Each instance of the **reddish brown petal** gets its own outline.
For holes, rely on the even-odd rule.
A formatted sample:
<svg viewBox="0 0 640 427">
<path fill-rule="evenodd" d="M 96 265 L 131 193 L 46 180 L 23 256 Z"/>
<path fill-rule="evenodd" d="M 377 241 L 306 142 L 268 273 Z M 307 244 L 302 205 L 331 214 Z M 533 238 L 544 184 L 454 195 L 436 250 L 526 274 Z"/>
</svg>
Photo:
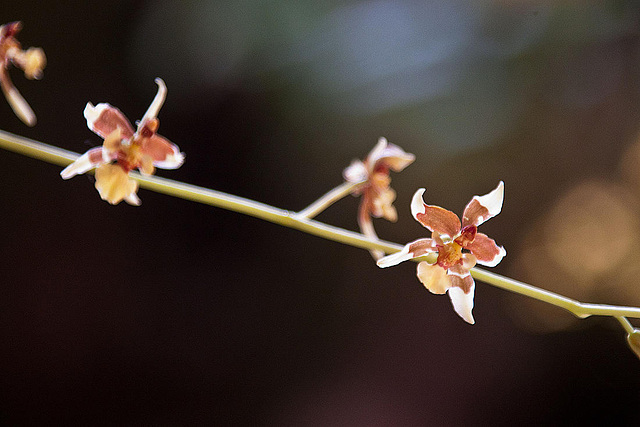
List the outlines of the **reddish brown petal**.
<svg viewBox="0 0 640 427">
<path fill-rule="evenodd" d="M 474 225 L 468 225 L 463 227 L 461 231 L 459 236 L 454 240 L 459 246 L 465 247 L 474 240 L 477 233 L 477 227 Z"/>
<path fill-rule="evenodd" d="M 479 264 L 492 267 L 497 265 L 506 254 L 504 247 L 499 247 L 493 239 L 482 233 L 477 233 L 473 242 L 464 248 L 468 250 L 476 257 Z"/>
<path fill-rule="evenodd" d="M 453 274 L 449 274 L 449 278 L 451 282 L 451 287 L 456 287 L 462 289 L 464 293 L 469 293 L 471 289 L 474 284 L 474 281 L 470 274 L 467 271 L 467 275 L 462 277 Z"/>
<path fill-rule="evenodd" d="M 433 239 L 427 238 L 419 239 L 413 242 L 408 244 L 409 252 L 412 253 L 414 258 L 429 254 L 429 253 L 437 251 Z"/>
<path fill-rule="evenodd" d="M 400 172 L 415 160 L 415 155 L 406 152 L 398 146 L 387 142 L 386 138 L 381 137 L 369 156 L 367 161 L 374 169 L 381 166 L 385 168 L 389 168 L 396 172 Z"/>
<path fill-rule="evenodd" d="M 448 235 L 450 237 L 457 235 L 461 228 L 460 220 L 454 213 L 443 208 L 436 206 L 428 205 L 424 203 L 422 196 L 426 189 L 421 188 L 414 194 L 411 205 L 411 208 L 414 218 L 430 231 Z"/>
<path fill-rule="evenodd" d="M 369 213 L 367 200 L 366 193 L 362 199 L 358 211 L 358 222 L 361 232 L 367 237 L 372 240 L 378 240 L 378 237 L 375 231 L 370 214 Z M 375 249 L 369 251 L 376 262 L 385 255 L 383 251 Z"/>
<path fill-rule="evenodd" d="M 377 265 L 382 268 L 384 268 L 396 265 L 402 262 L 434 252 L 433 243 L 432 239 L 426 238 L 417 240 L 404 246 L 402 250 L 400 251 L 384 257 L 377 261 Z"/>
<path fill-rule="evenodd" d="M 120 127 L 122 139 L 130 139 L 134 133 L 134 129 L 128 120 L 120 110 L 106 103 L 101 103 L 95 106 L 87 102 L 84 112 L 88 127 L 94 132 L 104 138 Z"/>
<path fill-rule="evenodd" d="M 445 234 L 451 237 L 456 235 L 460 230 L 460 222 L 457 216 L 452 212 L 440 207 L 427 205 L 425 203 L 424 208 L 425 213 L 418 213 L 415 217 L 422 225 L 431 231 L 437 232 L 441 234 Z"/>
<path fill-rule="evenodd" d="M 184 155 L 180 152 L 178 147 L 163 137 L 156 134 L 149 138 L 144 138 L 142 141 L 142 150 L 144 154 L 151 156 L 155 166 L 165 169 L 175 169 L 181 166 L 184 161 Z"/>
<path fill-rule="evenodd" d="M 111 159 L 105 159 L 102 147 L 97 147 L 90 150 L 85 153 L 64 169 L 61 173 L 61 177 L 64 179 L 68 179 L 78 174 L 82 174 L 103 163 Z"/>
<path fill-rule="evenodd" d="M 477 226 L 500 213 L 502 207 L 504 196 L 504 183 L 501 181 L 495 189 L 489 193 L 483 196 L 474 196 L 465 208 L 463 215 L 462 222 L 462 226 L 475 225 Z"/>
<path fill-rule="evenodd" d="M 4 41 L 10 37 L 15 37 L 20 31 L 22 27 L 21 21 L 14 21 L 0 26 L 0 41 Z"/>
</svg>

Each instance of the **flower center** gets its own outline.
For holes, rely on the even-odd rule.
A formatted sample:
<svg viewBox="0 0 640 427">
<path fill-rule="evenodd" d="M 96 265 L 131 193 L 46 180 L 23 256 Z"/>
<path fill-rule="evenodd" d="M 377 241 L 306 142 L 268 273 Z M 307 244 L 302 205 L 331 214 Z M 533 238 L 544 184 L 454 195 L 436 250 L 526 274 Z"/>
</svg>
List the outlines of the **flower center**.
<svg viewBox="0 0 640 427">
<path fill-rule="evenodd" d="M 477 226 L 473 225 L 469 225 L 464 227 L 461 231 L 459 236 L 454 240 L 456 243 L 464 248 L 465 247 L 473 242 L 477 233 Z"/>
<path fill-rule="evenodd" d="M 438 253 L 437 264 L 443 268 L 447 269 L 458 263 L 462 257 L 462 246 L 454 241 L 443 244 L 442 246 L 438 246 Z"/>
</svg>

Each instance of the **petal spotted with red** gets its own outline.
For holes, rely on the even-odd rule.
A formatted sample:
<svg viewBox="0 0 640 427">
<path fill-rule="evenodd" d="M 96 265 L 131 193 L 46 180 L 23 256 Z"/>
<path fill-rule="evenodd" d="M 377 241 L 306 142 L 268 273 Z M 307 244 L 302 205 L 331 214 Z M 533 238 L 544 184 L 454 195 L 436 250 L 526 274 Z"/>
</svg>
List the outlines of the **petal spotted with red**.
<svg viewBox="0 0 640 427">
<path fill-rule="evenodd" d="M 60 174 L 63 179 L 69 179 L 75 175 L 82 174 L 110 160 L 109 159 L 105 159 L 102 147 L 96 147 L 86 152 L 63 170 Z"/>
<path fill-rule="evenodd" d="M 94 132 L 99 135 L 104 139 L 116 129 L 120 128 L 122 138 L 129 139 L 134 135 L 134 129 L 130 123 L 120 110 L 106 103 L 101 103 L 95 106 L 88 102 L 84 111 L 84 117 L 86 118 L 88 127 Z"/>
<path fill-rule="evenodd" d="M 482 233 L 477 233 L 473 242 L 468 245 L 464 248 L 468 250 L 477 258 L 477 262 L 482 265 L 492 267 L 498 265 L 506 253 L 505 247 L 498 246 L 494 240 Z"/>
<path fill-rule="evenodd" d="M 501 180 L 497 187 L 489 193 L 483 196 L 474 196 L 465 208 L 463 215 L 462 222 L 463 227 L 471 225 L 478 226 L 489 219 L 499 214 L 501 210 L 504 198 L 504 184 Z"/>
<path fill-rule="evenodd" d="M 415 155 L 406 152 L 400 147 L 387 141 L 385 137 L 381 137 L 376 145 L 367 158 L 367 164 L 373 169 L 380 167 L 388 168 L 396 172 L 400 172 L 415 160 Z"/>
<path fill-rule="evenodd" d="M 460 220 L 455 213 L 440 207 L 425 204 L 422 197 L 426 189 L 420 188 L 414 195 L 411 204 L 411 210 L 414 218 L 430 231 L 448 235 L 450 237 L 457 235 L 461 228 Z"/>
<path fill-rule="evenodd" d="M 466 293 L 468 293 L 474 285 L 474 281 L 468 270 L 465 275 L 461 276 L 454 274 L 449 274 L 450 281 L 452 287 L 456 287 L 462 289 Z M 448 271 L 451 273 L 451 270 Z"/>
<path fill-rule="evenodd" d="M 142 152 L 153 159 L 153 164 L 157 167 L 165 169 L 175 169 L 181 166 L 184 161 L 184 154 L 180 152 L 177 146 L 162 136 L 155 134 L 149 138 L 144 138 L 141 144 Z"/>
<path fill-rule="evenodd" d="M 434 247 L 433 240 L 429 238 L 419 239 L 404 246 L 402 250 L 384 257 L 377 261 L 377 265 L 382 268 L 393 266 L 405 261 L 422 256 L 423 256 L 436 251 Z"/>
</svg>

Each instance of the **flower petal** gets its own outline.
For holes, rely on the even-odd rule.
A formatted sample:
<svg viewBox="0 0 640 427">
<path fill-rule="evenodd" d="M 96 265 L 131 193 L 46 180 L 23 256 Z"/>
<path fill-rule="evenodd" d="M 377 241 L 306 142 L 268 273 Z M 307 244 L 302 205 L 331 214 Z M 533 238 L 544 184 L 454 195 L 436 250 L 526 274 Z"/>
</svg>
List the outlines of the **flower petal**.
<svg viewBox="0 0 640 427">
<path fill-rule="evenodd" d="M 141 205 L 141 201 L 137 195 L 135 191 L 124 197 L 124 200 L 129 204 L 133 206 L 139 206 Z"/>
<path fill-rule="evenodd" d="M 88 127 L 94 132 L 99 135 L 104 139 L 116 129 L 120 128 L 122 138 L 129 139 L 134 135 L 134 129 L 130 123 L 120 110 L 106 103 L 101 103 L 95 106 L 88 102 L 84 111 L 84 117 L 86 118 Z"/>
<path fill-rule="evenodd" d="M 489 219 L 499 214 L 502 207 L 504 196 L 504 184 L 501 180 L 497 187 L 489 193 L 483 196 L 474 196 L 465 208 L 462 220 L 462 226 L 474 225 L 478 226 Z"/>
<path fill-rule="evenodd" d="M 475 284 L 472 284 L 468 292 L 466 292 L 461 288 L 457 286 L 453 286 L 447 290 L 452 303 L 454 310 L 462 319 L 471 324 L 475 323 L 472 313 L 472 311 L 474 304 L 474 294 Z"/>
<path fill-rule="evenodd" d="M 167 90 L 166 86 L 164 82 L 161 78 L 156 78 L 154 82 L 158 85 L 158 89 L 157 93 L 149 107 L 140 121 L 141 125 L 157 117 L 166 97 Z"/>
<path fill-rule="evenodd" d="M 433 244 L 433 240 L 429 238 L 419 239 L 404 246 L 402 250 L 384 257 L 377 261 L 377 265 L 382 268 L 384 268 L 396 265 L 404 261 L 419 257 L 436 251 Z"/>
<path fill-rule="evenodd" d="M 462 289 L 466 293 L 468 293 L 475 283 L 472 276 L 471 276 L 469 271 L 460 270 L 460 274 L 455 273 L 450 269 L 448 271 L 451 282 L 451 286 Z"/>
<path fill-rule="evenodd" d="M 372 221 L 371 217 L 366 207 L 365 199 L 363 198 L 360 205 L 358 213 L 358 222 L 361 232 L 371 240 L 378 240 L 378 237 L 375 231 Z M 373 258 L 377 261 L 381 259 L 386 254 L 382 251 L 377 249 L 371 249 L 370 252 Z"/>
<path fill-rule="evenodd" d="M 132 204 L 139 204 L 139 199 L 131 195 L 137 191 L 138 185 L 136 181 L 132 180 L 120 165 L 116 164 L 104 164 L 96 169 L 95 175 L 96 179 L 95 186 L 99 193 L 102 199 L 114 205 L 125 199 Z"/>
<path fill-rule="evenodd" d="M 165 169 L 177 169 L 183 164 L 185 156 L 184 153 L 181 153 L 177 145 L 174 144 L 160 135 L 155 134 L 149 138 L 144 138 L 141 144 L 142 152 L 153 159 L 153 164 L 157 167 Z"/>
<path fill-rule="evenodd" d="M 122 144 L 121 145 L 122 140 L 120 128 L 117 128 L 112 132 L 104 139 L 102 147 L 103 149 L 103 156 L 106 156 L 105 162 L 109 161 L 109 156 L 117 157 L 118 150 L 120 151 Z"/>
<path fill-rule="evenodd" d="M 469 250 L 476 257 L 479 264 L 490 267 L 493 267 L 500 263 L 502 259 L 506 254 L 504 247 L 498 246 L 494 240 L 482 233 L 477 233 L 474 241 L 466 246 L 465 249 Z"/>
<path fill-rule="evenodd" d="M 385 137 L 381 137 L 376 145 L 367 158 L 367 162 L 373 169 L 381 164 L 396 172 L 400 172 L 415 160 L 415 155 L 406 152 L 400 147 L 394 144 L 388 143 Z"/>
<path fill-rule="evenodd" d="M 390 188 L 386 188 L 370 196 L 371 198 L 371 215 L 377 218 L 384 218 L 391 222 L 397 222 L 397 212 L 393 204 L 396 197 L 396 192 Z"/>
<path fill-rule="evenodd" d="M 418 264 L 417 271 L 417 276 L 421 283 L 431 292 L 435 294 L 444 294 L 452 285 L 449 277 L 445 269 L 435 264 L 430 264 L 425 261 L 423 261 Z"/>
<path fill-rule="evenodd" d="M 411 210 L 414 218 L 430 231 L 448 235 L 449 237 L 453 237 L 460 231 L 461 227 L 460 221 L 456 214 L 450 211 L 440 207 L 425 204 L 422 197 L 426 189 L 420 188 L 414 195 L 411 204 Z"/>
<path fill-rule="evenodd" d="M 14 112 L 23 122 L 29 126 L 34 126 L 36 123 L 36 118 L 35 114 L 26 101 L 15 87 L 11 81 L 7 71 L 0 63 L 0 85 L 5 96 Z"/>
<path fill-rule="evenodd" d="M 99 165 L 105 162 L 103 155 L 103 151 L 101 147 L 96 147 L 86 152 L 59 173 L 63 179 L 69 179 L 78 174 L 82 174 Z"/>
<path fill-rule="evenodd" d="M 448 273 L 461 278 L 465 278 L 470 275 L 470 269 L 474 267 L 477 261 L 475 255 L 467 253 L 463 253 L 460 262 L 449 268 Z"/>
</svg>

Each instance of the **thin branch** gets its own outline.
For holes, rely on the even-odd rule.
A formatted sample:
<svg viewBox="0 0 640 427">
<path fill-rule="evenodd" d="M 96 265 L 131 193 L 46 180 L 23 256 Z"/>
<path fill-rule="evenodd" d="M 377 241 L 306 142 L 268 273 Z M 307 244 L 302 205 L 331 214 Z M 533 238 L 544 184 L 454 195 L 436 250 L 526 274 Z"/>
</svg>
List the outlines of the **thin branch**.
<svg viewBox="0 0 640 427">
<path fill-rule="evenodd" d="M 311 219 L 339 200 L 350 194 L 358 187 L 366 181 L 356 182 L 357 183 L 346 182 L 336 187 L 325 194 L 304 209 L 298 212 L 296 216 L 301 219 L 304 218 Z"/>
<path fill-rule="evenodd" d="M 401 245 L 381 240 L 372 240 L 361 234 L 325 224 L 299 215 L 295 213 L 251 200 L 202 187 L 153 176 L 146 177 L 136 173 L 131 173 L 131 177 L 139 182 L 140 187 L 161 193 L 229 210 L 258 218 L 330 240 L 369 250 L 381 250 L 388 254 L 396 252 L 402 249 Z M 548 291 L 478 268 L 474 268 L 470 271 L 475 278 L 491 285 L 563 308 L 582 318 L 593 315 L 610 316 L 616 317 L 627 330 L 624 317 L 640 318 L 640 308 L 599 304 L 585 303 Z M 78 154 L 5 132 L 0 130 L 0 147 L 24 155 L 62 166 L 66 166 L 78 158 Z"/>
<path fill-rule="evenodd" d="M 620 316 L 616 316 L 616 319 L 620 322 L 622 326 L 628 334 L 633 334 L 635 330 L 632 324 L 624 317 Z"/>
</svg>

